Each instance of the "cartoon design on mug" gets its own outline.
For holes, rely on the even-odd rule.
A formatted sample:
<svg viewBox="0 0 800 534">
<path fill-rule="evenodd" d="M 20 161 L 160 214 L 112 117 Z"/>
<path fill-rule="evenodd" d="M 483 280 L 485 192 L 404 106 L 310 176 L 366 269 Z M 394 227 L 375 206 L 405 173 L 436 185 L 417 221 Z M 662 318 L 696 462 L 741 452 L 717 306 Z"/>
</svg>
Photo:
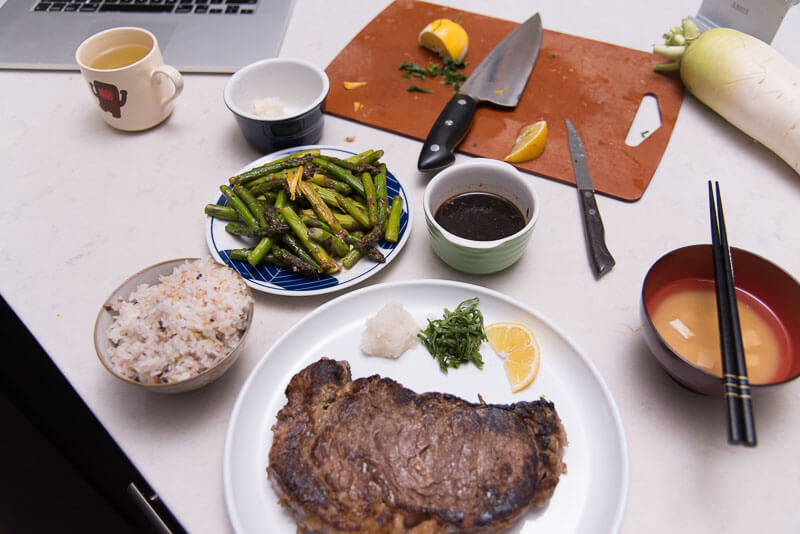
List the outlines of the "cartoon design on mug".
<svg viewBox="0 0 800 534">
<path fill-rule="evenodd" d="M 97 98 L 101 109 L 111 113 L 114 118 L 121 118 L 121 109 L 125 104 L 127 100 L 127 90 L 120 91 L 115 85 L 96 81 L 89 85 L 92 92 Z"/>
</svg>

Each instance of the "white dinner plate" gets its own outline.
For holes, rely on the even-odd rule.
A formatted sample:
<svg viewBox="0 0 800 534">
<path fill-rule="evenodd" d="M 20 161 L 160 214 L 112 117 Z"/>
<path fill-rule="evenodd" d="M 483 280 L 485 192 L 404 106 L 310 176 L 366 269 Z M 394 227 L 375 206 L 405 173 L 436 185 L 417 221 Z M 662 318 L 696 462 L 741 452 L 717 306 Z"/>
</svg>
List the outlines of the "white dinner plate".
<svg viewBox="0 0 800 534">
<path fill-rule="evenodd" d="M 627 501 L 629 477 L 628 450 L 619 411 L 605 383 L 590 359 L 556 326 L 539 313 L 512 298 L 479 286 L 443 280 L 419 280 L 375 285 L 340 296 L 313 311 L 278 339 L 251 372 L 236 400 L 228 426 L 223 461 L 224 492 L 232 529 L 239 534 L 261 532 L 294 532 L 295 524 L 290 514 L 278 504 L 278 498 L 269 484 L 266 471 L 276 413 L 286 404 L 284 390 L 293 375 L 322 356 L 350 362 L 353 379 L 376 374 L 392 378 L 416 392 L 439 391 L 453 394 L 477 403 L 479 393 L 487 403 L 508 403 L 544 397 L 554 402 L 570 441 L 564 456 L 569 471 L 562 476 L 549 505 L 526 515 L 511 532 L 552 533 L 618 532 Z M 359 346 L 366 319 L 376 313 L 386 302 L 396 301 L 411 313 L 422 329 L 429 319 L 441 317 L 444 309 L 454 310 L 462 301 L 477 296 L 486 324 L 505 321 L 521 322 L 532 328 L 542 348 L 542 363 L 536 380 L 520 393 L 512 394 L 501 360 L 485 342 L 481 350 L 485 362 L 482 371 L 470 364 L 444 374 L 420 342 L 396 360 L 362 355 Z"/>
<path fill-rule="evenodd" d="M 271 265 L 262 264 L 255 268 L 246 262 L 230 260 L 229 254 L 230 250 L 245 247 L 252 248 L 257 241 L 234 236 L 225 231 L 226 221 L 207 216 L 206 227 L 206 240 L 211 254 L 218 262 L 226 264 L 238 272 L 250 287 L 256 290 L 268 293 L 286 295 L 313 295 L 333 292 L 358 284 L 383 269 L 396 257 L 407 241 L 411 231 L 412 213 L 412 203 L 410 197 L 394 175 L 387 169 L 387 188 L 390 199 L 397 195 L 403 199 L 403 212 L 401 216 L 398 241 L 391 244 L 382 239 L 377 247 L 386 258 L 385 263 L 378 263 L 365 258 L 360 260 L 352 269 L 345 269 L 334 275 L 324 275 L 317 279 L 301 276 Z M 238 174 L 296 152 L 318 147 L 322 153 L 344 159 L 355 154 L 341 148 L 319 145 L 309 145 L 289 148 L 267 155 L 252 162 L 237 172 Z M 214 202 L 221 205 L 227 204 L 225 197 L 221 194 Z"/>
</svg>

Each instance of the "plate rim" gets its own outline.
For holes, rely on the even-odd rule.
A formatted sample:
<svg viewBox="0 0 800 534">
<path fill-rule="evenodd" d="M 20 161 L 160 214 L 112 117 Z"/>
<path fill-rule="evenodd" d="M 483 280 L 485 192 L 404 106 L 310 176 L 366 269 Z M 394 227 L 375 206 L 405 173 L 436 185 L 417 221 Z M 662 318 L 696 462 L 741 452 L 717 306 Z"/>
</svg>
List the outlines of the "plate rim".
<svg viewBox="0 0 800 534">
<path fill-rule="evenodd" d="M 268 294 L 299 297 L 320 295 L 337 292 L 358 285 L 387 267 L 404 248 L 411 234 L 413 223 L 413 197 L 409 191 L 392 171 L 387 166 L 387 171 L 393 176 L 406 200 L 403 206 L 407 215 L 407 224 L 402 236 L 391 250 L 391 254 L 384 263 L 376 265 L 357 277 L 343 281 L 332 286 L 308 290 L 290 290 L 266 286 L 242 276 L 246 284 L 253 290 Z M 357 153 L 348 149 L 333 145 L 321 144 L 311 144 L 284 148 L 264 155 L 251 161 L 237 171 L 239 174 L 257 166 L 279 158 L 288 154 L 311 149 L 316 149 L 343 152 L 353 155 Z M 224 261 L 216 247 L 213 245 L 212 228 L 215 217 L 206 215 L 205 226 L 206 245 L 211 255 L 216 261 L 234 268 Z"/>
<path fill-rule="evenodd" d="M 442 279 L 414 279 L 376 284 L 358 289 L 338 296 L 321 305 L 305 315 L 273 342 L 253 367 L 242 385 L 231 410 L 226 430 L 223 452 L 223 491 L 229 521 L 235 533 L 245 532 L 235 506 L 231 479 L 232 475 L 230 461 L 237 419 L 246 401 L 247 396 L 262 368 L 268 364 L 269 357 L 285 340 L 289 338 L 308 321 L 323 313 L 329 308 L 359 297 L 364 294 L 411 286 L 438 286 L 447 287 L 484 294 L 521 309 L 544 323 L 575 351 L 589 371 L 606 401 L 614 423 L 614 434 L 618 441 L 622 472 L 621 477 L 622 485 L 619 489 L 619 500 L 611 523 L 615 532 L 619 532 L 623 522 L 630 491 L 630 453 L 621 412 L 608 386 L 597 367 L 575 341 L 561 328 L 540 312 L 518 300 L 498 291 L 471 283 Z"/>
</svg>

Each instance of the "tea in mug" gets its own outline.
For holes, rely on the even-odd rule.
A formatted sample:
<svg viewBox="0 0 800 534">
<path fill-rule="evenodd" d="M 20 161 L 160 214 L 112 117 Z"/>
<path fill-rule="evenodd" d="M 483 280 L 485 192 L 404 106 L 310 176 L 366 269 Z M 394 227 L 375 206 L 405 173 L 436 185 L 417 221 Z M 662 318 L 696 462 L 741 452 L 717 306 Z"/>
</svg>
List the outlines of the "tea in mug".
<svg viewBox="0 0 800 534">
<path fill-rule="evenodd" d="M 90 61 L 89 68 L 104 70 L 121 68 L 134 63 L 142 59 L 150 52 L 151 48 L 140 44 L 124 44 L 110 48 L 102 52 Z"/>
</svg>

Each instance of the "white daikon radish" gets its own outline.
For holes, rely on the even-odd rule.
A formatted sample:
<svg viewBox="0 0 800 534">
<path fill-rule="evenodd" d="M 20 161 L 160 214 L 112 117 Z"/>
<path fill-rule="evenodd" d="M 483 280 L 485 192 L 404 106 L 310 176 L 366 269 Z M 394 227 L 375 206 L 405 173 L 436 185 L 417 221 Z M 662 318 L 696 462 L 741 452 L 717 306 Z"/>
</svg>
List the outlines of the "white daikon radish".
<svg viewBox="0 0 800 534">
<path fill-rule="evenodd" d="M 679 70 L 684 86 L 697 98 L 742 131 L 770 149 L 800 174 L 800 70 L 768 44 L 750 35 L 728 28 L 714 28 L 700 33 L 691 19 L 684 19 L 682 27 L 673 29 L 665 35 L 667 45 L 655 45 L 654 52 L 676 60 L 676 62 L 657 66 L 658 71 Z"/>
</svg>

